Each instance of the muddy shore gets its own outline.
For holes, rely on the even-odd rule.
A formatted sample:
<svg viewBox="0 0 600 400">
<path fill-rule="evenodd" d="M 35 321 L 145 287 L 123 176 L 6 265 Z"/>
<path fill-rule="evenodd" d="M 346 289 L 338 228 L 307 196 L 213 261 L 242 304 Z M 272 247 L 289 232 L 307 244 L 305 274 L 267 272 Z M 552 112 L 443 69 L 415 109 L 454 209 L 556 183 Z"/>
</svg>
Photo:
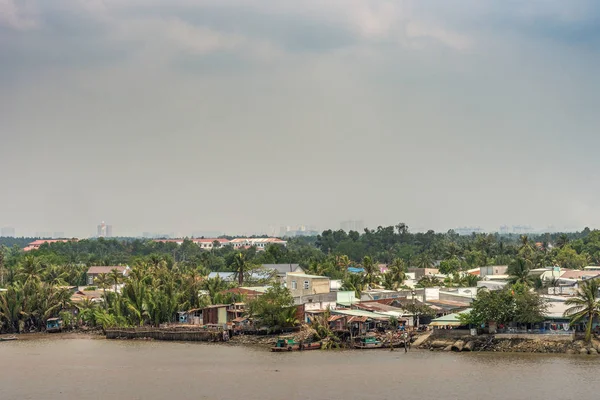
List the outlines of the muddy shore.
<svg viewBox="0 0 600 400">
<path fill-rule="evenodd" d="M 573 354 L 600 355 L 600 340 L 594 339 L 589 345 L 581 340 L 573 341 L 556 341 L 529 339 L 498 339 L 491 337 L 478 337 L 466 336 L 461 338 L 430 338 L 417 347 L 412 347 L 413 350 L 468 352 L 532 353 Z M 15 337 L 19 340 L 33 341 L 38 340 L 75 340 L 79 339 L 106 340 L 105 335 L 100 331 L 69 331 L 71 332 L 51 333 L 42 332 L 15 334 L 1 334 L 0 338 Z M 274 345 L 279 337 L 278 335 L 266 335 L 262 336 L 246 335 L 232 337 L 229 342 L 206 342 L 216 345 L 257 347 L 267 349 Z"/>
</svg>

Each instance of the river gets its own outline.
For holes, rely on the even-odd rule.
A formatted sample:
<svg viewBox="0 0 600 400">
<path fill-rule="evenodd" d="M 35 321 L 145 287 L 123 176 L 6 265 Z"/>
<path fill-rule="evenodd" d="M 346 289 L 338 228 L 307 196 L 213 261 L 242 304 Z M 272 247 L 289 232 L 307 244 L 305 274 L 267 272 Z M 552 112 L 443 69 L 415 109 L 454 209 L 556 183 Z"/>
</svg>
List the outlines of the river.
<svg viewBox="0 0 600 400">
<path fill-rule="evenodd" d="M 142 399 L 146 400 L 161 399 L 240 399 L 245 400 L 320 399 L 462 399 L 524 399 L 537 400 L 583 398 L 594 399 L 600 392 L 600 381 L 597 377 L 600 357 L 553 355 L 476 353 L 464 354 L 415 351 L 407 353 L 382 350 L 271 353 L 264 349 L 211 344 L 133 341 L 112 341 L 93 339 L 44 340 L 0 342 L 0 400 L 43 399 Z"/>
</svg>

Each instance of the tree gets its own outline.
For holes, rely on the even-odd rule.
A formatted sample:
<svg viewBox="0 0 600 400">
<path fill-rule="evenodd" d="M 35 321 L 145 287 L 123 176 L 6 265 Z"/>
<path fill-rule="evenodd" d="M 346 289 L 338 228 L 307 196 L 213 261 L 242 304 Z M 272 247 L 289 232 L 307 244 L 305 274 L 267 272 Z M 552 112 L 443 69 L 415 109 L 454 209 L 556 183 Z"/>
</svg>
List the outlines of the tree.
<svg viewBox="0 0 600 400">
<path fill-rule="evenodd" d="M 433 260 L 430 254 L 425 252 L 420 254 L 416 257 L 415 264 L 415 266 L 419 268 L 431 268 L 433 264 Z"/>
<path fill-rule="evenodd" d="M 123 278 L 123 274 L 118 270 L 116 269 L 112 269 L 108 275 L 109 275 L 109 280 L 113 283 L 114 287 L 114 292 L 116 293 L 118 292 L 117 288 L 118 284 L 122 282 Z"/>
<path fill-rule="evenodd" d="M 365 284 L 370 285 L 378 282 L 378 278 L 379 272 L 378 265 L 373 261 L 371 257 L 365 255 L 362 266 L 364 270 L 364 280 Z"/>
<path fill-rule="evenodd" d="M 264 294 L 249 302 L 248 307 L 250 316 L 254 317 L 264 326 L 271 328 L 279 328 L 288 326 L 293 322 L 291 318 L 292 307 L 295 311 L 294 300 L 289 290 L 278 282 L 275 282 Z"/>
<path fill-rule="evenodd" d="M 360 299 L 361 297 L 361 292 L 365 289 L 365 285 L 363 277 L 357 274 L 349 273 L 342 281 L 342 290 L 347 291 L 354 291 L 357 298 Z"/>
<path fill-rule="evenodd" d="M 239 286 L 242 286 L 244 281 L 244 275 L 246 271 L 247 263 L 245 256 L 243 253 L 237 253 L 234 258 L 232 266 L 235 273 L 237 277 Z"/>
<path fill-rule="evenodd" d="M 425 288 L 436 287 L 441 286 L 442 282 L 436 277 L 431 275 L 426 275 L 419 279 L 418 283 L 417 281 L 416 287 Z"/>
<path fill-rule="evenodd" d="M 543 298 L 528 289 L 527 285 L 518 284 L 511 287 L 500 290 L 491 291 L 485 288 L 479 290 L 476 297 L 471 304 L 471 312 L 461 316 L 461 321 L 466 324 L 481 325 L 491 322 L 495 322 L 499 324 L 505 324 L 513 322 L 524 323 L 534 323 L 543 321 L 547 306 Z"/>
<path fill-rule="evenodd" d="M 596 279 L 583 282 L 574 297 L 566 300 L 565 304 L 570 306 L 572 306 L 563 312 L 566 317 L 570 317 L 570 323 L 573 325 L 582 322 L 586 322 L 586 328 L 585 339 L 588 343 L 591 342 L 593 321 L 600 316 L 600 301 L 598 297 L 598 293 L 600 289 L 599 281 Z"/>
<path fill-rule="evenodd" d="M 451 274 L 456 273 L 460 270 L 461 266 L 461 261 L 455 255 L 451 258 L 446 260 L 441 261 L 440 264 L 439 269 L 440 273 L 445 274 Z"/>
<path fill-rule="evenodd" d="M 106 288 L 110 286 L 111 283 L 109 275 L 106 273 L 99 273 L 94 280 L 94 283 L 103 290 L 103 299 L 105 307 L 106 308 L 107 307 L 107 303 Z"/>
<path fill-rule="evenodd" d="M 567 235 L 563 233 L 557 238 L 556 243 L 555 242 L 557 248 L 561 249 L 566 246 L 569 242 L 570 241 L 568 235 Z"/>
<path fill-rule="evenodd" d="M 530 275 L 530 269 L 531 263 L 529 260 L 522 258 L 517 258 L 510 264 L 507 271 L 510 276 L 508 281 L 513 284 L 520 284 L 524 285 L 529 286 L 533 285 L 533 279 Z"/>
<path fill-rule="evenodd" d="M 582 269 L 586 265 L 588 260 L 584 254 L 578 254 L 576 250 L 571 247 L 571 245 L 566 245 L 560 249 L 556 255 L 556 263 L 562 268 Z"/>
</svg>

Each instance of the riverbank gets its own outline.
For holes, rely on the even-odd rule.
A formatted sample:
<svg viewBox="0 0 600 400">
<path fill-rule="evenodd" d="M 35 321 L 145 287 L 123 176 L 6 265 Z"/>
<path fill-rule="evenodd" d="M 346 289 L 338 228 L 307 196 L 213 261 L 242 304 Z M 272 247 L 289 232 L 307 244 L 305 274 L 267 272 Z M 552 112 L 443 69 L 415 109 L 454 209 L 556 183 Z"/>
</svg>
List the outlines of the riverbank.
<svg viewBox="0 0 600 400">
<path fill-rule="evenodd" d="M 432 337 L 422 343 L 419 347 L 420 349 L 434 351 L 473 352 L 477 351 L 490 352 L 515 353 L 539 353 L 596 355 L 600 354 L 600 340 L 594 339 L 588 344 L 581 340 L 566 340 L 561 337 L 551 338 L 547 337 L 539 338 L 517 338 L 513 337 L 507 338 L 492 336 L 472 336 L 466 335 L 461 337 L 448 338 Z"/>
<path fill-rule="evenodd" d="M 0 334 L 0 338 L 6 338 L 15 337 L 19 340 L 29 341 L 51 339 L 55 340 L 80 339 L 95 339 L 93 340 L 105 339 L 105 335 L 100 331 L 69 331 L 67 332 L 48 333 L 46 332 L 38 332 L 15 334 Z"/>
<path fill-rule="evenodd" d="M 472 336 L 466 335 L 462 337 L 450 338 L 428 337 L 417 346 L 413 346 L 411 350 L 415 349 L 436 352 L 465 352 L 508 353 L 530 353 L 600 355 L 600 340 L 595 339 L 588 345 L 581 340 L 567 341 L 556 338 L 556 340 L 540 339 L 501 338 L 491 336 Z M 70 331 L 68 332 L 52 333 L 42 332 L 15 334 L 1 334 L 0 338 L 15 337 L 19 340 L 31 341 L 42 340 L 71 340 L 82 339 L 105 340 L 107 336 L 101 331 Z M 229 341 L 205 342 L 217 345 L 260 348 L 266 350 L 275 345 L 279 335 L 238 335 L 232 337 Z M 341 346 L 345 349 L 352 350 L 352 348 Z M 154 340 L 149 337 L 143 340 Z M 306 339 L 301 336 L 297 339 Z M 416 342 L 419 343 L 418 336 Z"/>
</svg>

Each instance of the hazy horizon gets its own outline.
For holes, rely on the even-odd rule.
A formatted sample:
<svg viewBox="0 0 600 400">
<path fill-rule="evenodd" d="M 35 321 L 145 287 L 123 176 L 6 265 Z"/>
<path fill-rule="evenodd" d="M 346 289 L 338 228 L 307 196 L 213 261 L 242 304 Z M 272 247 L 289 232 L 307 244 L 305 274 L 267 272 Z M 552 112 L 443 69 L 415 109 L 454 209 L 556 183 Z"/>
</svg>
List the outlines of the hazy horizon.
<svg viewBox="0 0 600 400">
<path fill-rule="evenodd" d="M 101 220 L 113 226 L 114 236 L 138 236 L 145 232 L 191 235 L 194 231 L 217 231 L 229 234 L 278 231 L 280 226 L 314 225 L 318 230 L 339 228 L 342 220 L 362 220 L 369 229 L 404 222 L 413 230 L 479 227 L 492 232 L 503 225 L 555 226 L 557 230 L 600 227 L 599 188 L 593 184 L 598 167 L 600 83 L 600 3 L 593 1 L 452 1 L 332 0 L 326 1 L 244 0 L 0 0 L 0 168 L 1 172 L 0 227 L 14 227 L 18 236 L 59 231 L 74 237 L 92 236 Z"/>
</svg>

